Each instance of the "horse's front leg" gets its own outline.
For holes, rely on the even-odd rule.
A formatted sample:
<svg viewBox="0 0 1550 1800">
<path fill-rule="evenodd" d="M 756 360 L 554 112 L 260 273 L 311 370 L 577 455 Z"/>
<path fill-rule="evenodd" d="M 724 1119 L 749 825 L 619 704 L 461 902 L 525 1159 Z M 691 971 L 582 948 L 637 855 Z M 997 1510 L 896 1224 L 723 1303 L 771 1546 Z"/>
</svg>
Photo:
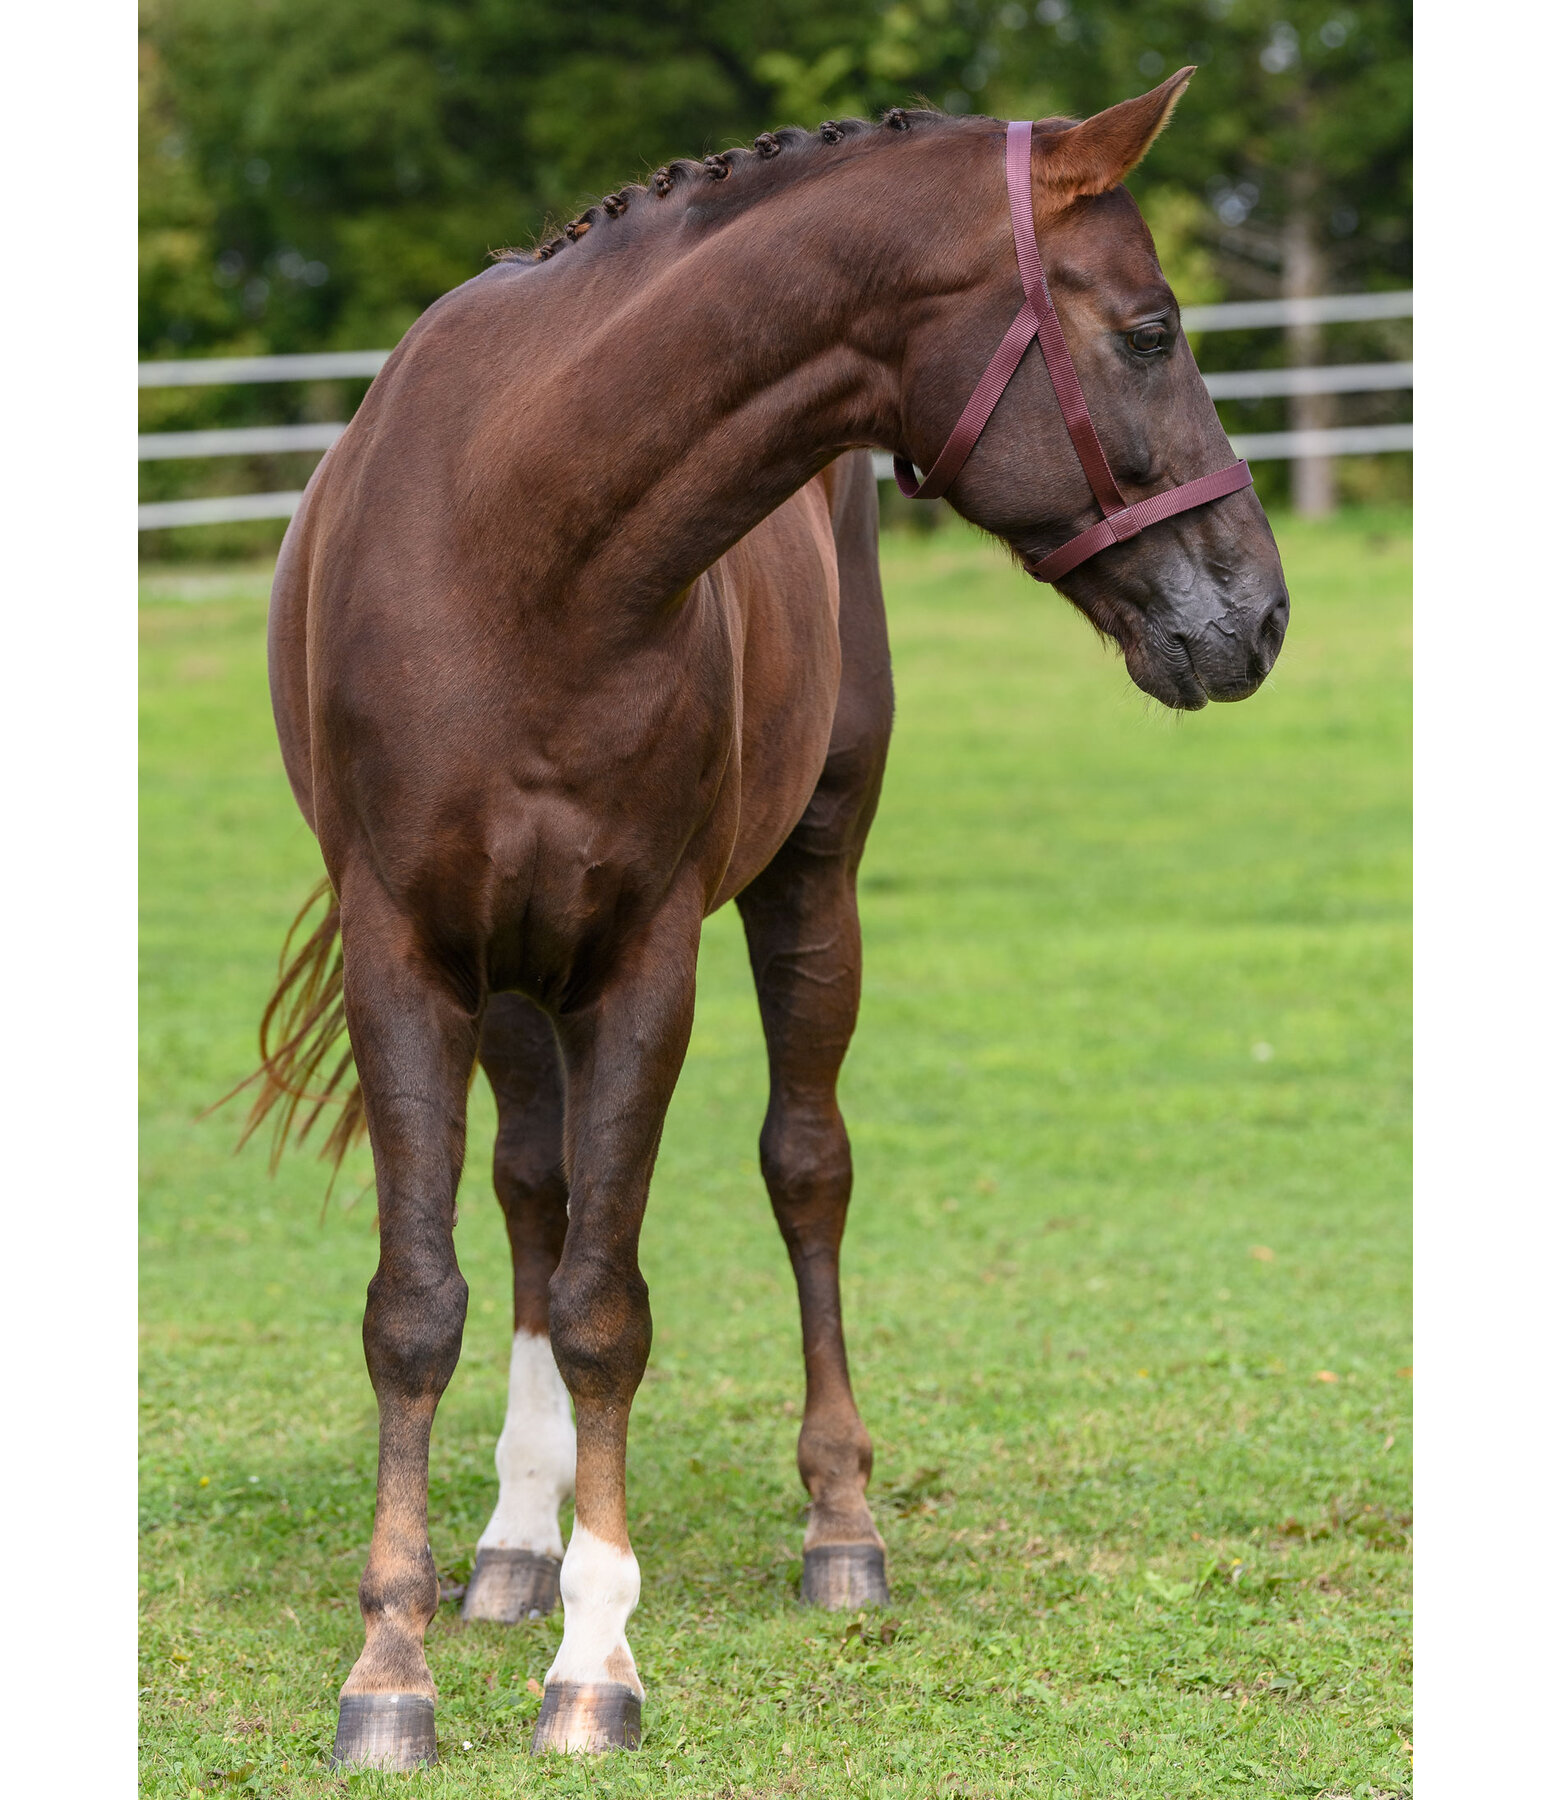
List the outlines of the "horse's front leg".
<svg viewBox="0 0 1550 1800">
<path fill-rule="evenodd" d="M 577 1439 L 574 1528 L 561 1570 L 564 1638 L 547 1678 L 533 1749 L 602 1750 L 639 1745 L 643 1689 L 624 1631 L 639 1596 L 640 1574 L 627 1531 L 625 1474 L 628 1415 L 649 1355 L 651 1324 L 647 1290 L 638 1265 L 639 1234 L 666 1110 L 685 1055 L 692 1020 L 701 895 L 678 896 L 618 960 L 616 972 L 587 1006 L 560 1014 L 558 1025 L 566 1076 L 566 1158 L 570 1181 L 570 1215 L 563 1256 L 549 1288 L 553 1353 L 575 1404 Z"/>
<path fill-rule="evenodd" d="M 380 1226 L 379 1265 L 369 1286 L 363 1333 L 367 1362 L 380 1413 L 376 1515 L 368 1560 L 359 1591 L 366 1643 L 342 1690 L 334 1761 L 341 1766 L 402 1770 L 435 1760 L 434 1687 L 424 1652 L 424 1634 L 438 1604 L 438 1581 L 427 1538 L 428 1445 L 436 1406 L 458 1360 L 468 1294 L 453 1247 L 454 1200 L 464 1151 L 466 1099 L 479 1022 L 417 941 L 412 923 L 392 911 L 374 887 L 344 883 L 340 921 L 345 949 L 344 998 L 373 1150 Z"/>
<path fill-rule="evenodd" d="M 494 1159 L 494 1185 L 506 1222 L 513 1263 L 513 1333 L 506 1414 L 495 1455 L 500 1497 L 479 1542 L 462 1616 L 509 1624 L 550 1613 L 558 1599 L 562 1554 L 559 1505 L 573 1490 L 577 1446 L 570 1404 L 550 1343 L 549 1284 L 566 1242 L 568 1188 L 563 1165 L 564 1089 L 554 1028 L 543 1012 L 519 994 L 492 995 L 484 1019 L 479 1055 L 497 1100 L 498 1122 Z"/>
</svg>

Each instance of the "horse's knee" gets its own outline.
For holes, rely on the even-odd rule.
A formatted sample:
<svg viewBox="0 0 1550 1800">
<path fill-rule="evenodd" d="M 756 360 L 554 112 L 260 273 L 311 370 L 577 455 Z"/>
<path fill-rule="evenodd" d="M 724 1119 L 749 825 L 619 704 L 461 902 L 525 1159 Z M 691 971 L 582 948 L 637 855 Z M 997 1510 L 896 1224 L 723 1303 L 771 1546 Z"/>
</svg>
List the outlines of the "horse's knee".
<svg viewBox="0 0 1550 1800">
<path fill-rule="evenodd" d="M 645 1370 L 651 1343 L 651 1319 L 647 1285 L 633 1262 L 627 1268 L 612 1260 L 565 1254 L 556 1270 L 549 1287 L 551 1342 L 555 1360 L 574 1400 L 612 1400 L 633 1394 Z"/>
<path fill-rule="evenodd" d="M 363 1331 L 368 1368 L 374 1389 L 406 1398 L 438 1398 L 449 1381 L 458 1361 L 469 1293 L 466 1282 L 455 1266 L 438 1277 L 425 1281 L 380 1268 L 369 1284 Z"/>
</svg>

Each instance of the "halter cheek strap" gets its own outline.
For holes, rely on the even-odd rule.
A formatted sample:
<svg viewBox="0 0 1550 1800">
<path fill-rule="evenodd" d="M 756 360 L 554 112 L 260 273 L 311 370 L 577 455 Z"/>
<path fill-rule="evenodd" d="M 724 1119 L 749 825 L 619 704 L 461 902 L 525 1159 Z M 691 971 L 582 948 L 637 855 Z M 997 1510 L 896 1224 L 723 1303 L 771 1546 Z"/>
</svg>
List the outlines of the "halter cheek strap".
<svg viewBox="0 0 1550 1800">
<path fill-rule="evenodd" d="M 1040 561 L 1031 572 L 1042 581 L 1053 581 L 1109 545 L 1128 539 L 1154 523 L 1253 485 L 1248 463 L 1244 460 L 1131 505 L 1124 500 L 1098 439 L 1043 271 L 1034 226 L 1031 185 L 1031 122 L 1010 123 L 1007 130 L 1006 173 L 1013 231 L 1024 302 L 929 471 L 917 482 L 910 459 L 895 455 L 895 479 L 907 498 L 939 498 L 953 482 L 983 431 L 995 407 L 1035 337 L 1039 341 L 1067 430 L 1104 518 Z"/>
</svg>

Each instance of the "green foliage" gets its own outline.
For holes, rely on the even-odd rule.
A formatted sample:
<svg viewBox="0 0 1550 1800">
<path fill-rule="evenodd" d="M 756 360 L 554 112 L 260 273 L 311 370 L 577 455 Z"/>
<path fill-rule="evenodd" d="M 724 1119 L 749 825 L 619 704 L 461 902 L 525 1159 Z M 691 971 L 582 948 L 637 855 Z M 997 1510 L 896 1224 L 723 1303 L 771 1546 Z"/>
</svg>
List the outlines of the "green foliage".
<svg viewBox="0 0 1550 1800">
<path fill-rule="evenodd" d="M 861 882 L 867 993 L 842 1092 L 859 1171 L 844 1264 L 853 1368 L 877 1455 L 873 1488 L 895 1588 L 888 1612 L 858 1620 L 809 1614 L 796 1603 L 802 1496 L 793 1461 L 802 1368 L 792 1284 L 757 1174 L 765 1069 L 746 957 L 730 907 L 708 922 L 693 1044 L 663 1144 L 642 1246 L 657 1334 L 631 1433 L 632 1521 L 646 1588 L 632 1637 L 649 1690 L 644 1751 L 597 1766 L 523 1755 L 559 1621 L 506 1630 L 437 1617 L 428 1649 L 440 1691 L 441 1767 L 410 1779 L 355 1778 L 358 1794 L 1145 1798 L 1408 1794 L 1407 979 L 1408 517 L 1368 511 L 1321 526 L 1279 522 L 1293 599 L 1292 633 L 1271 684 L 1250 702 L 1177 719 L 1145 704 L 1071 611 L 960 525 L 884 545 L 900 704 L 892 766 Z M 354 1593 L 370 1529 L 375 1428 L 358 1327 L 376 1244 L 359 1160 L 321 1218 L 323 1173 L 302 1157 L 267 1179 L 261 1145 L 234 1159 L 235 1115 L 201 1110 L 247 1071 L 282 932 L 319 864 L 287 789 L 267 710 L 262 579 L 167 575 L 144 607 L 144 1161 L 143 1792 L 342 1793 L 324 1769 L 336 1691 L 360 1644 Z M 509 1333 L 507 1248 L 488 1180 L 492 1109 L 476 1086 L 457 1250 L 472 1291 L 462 1362 L 437 1417 L 430 1537 L 444 1573 L 462 1575 L 490 1507 Z"/>
<path fill-rule="evenodd" d="M 226 0 L 158 0 L 149 35 L 179 99 L 174 161 L 193 157 L 218 221 L 215 272 L 226 285 L 230 326 L 258 319 L 271 348 L 393 341 L 431 299 L 477 270 L 491 245 L 531 238 L 550 219 L 675 155 L 699 154 L 786 121 L 780 106 L 790 93 L 821 107 L 831 75 L 855 62 L 870 18 L 802 0 L 779 0 L 756 11 L 739 4 L 569 6 L 538 0 L 471 5 L 464 0 L 286 0 L 235 11 Z M 144 348 L 196 338 L 203 321 L 148 313 Z M 861 107 L 897 96 L 897 89 L 871 79 L 854 96 Z"/>
<path fill-rule="evenodd" d="M 1279 233 L 1296 207 L 1306 208 L 1341 289 L 1408 282 L 1411 88 L 1410 5 L 1400 0 L 1142 0 L 1043 0 L 987 75 L 987 90 L 1003 95 L 1034 74 L 1060 91 L 1063 105 L 1083 116 L 1187 63 L 1200 65 L 1174 124 L 1155 145 L 1132 183 L 1143 199 L 1154 189 L 1175 190 L 1208 202 L 1220 220 L 1214 242 L 1227 282 L 1254 291 L 1253 266 L 1280 273 Z"/>
<path fill-rule="evenodd" d="M 1203 66 L 1179 124 L 1163 138 L 1134 182 L 1141 197 L 1157 196 L 1171 236 L 1207 249 L 1213 269 L 1174 261 L 1187 300 L 1242 285 L 1269 258 L 1297 180 L 1353 284 L 1406 278 L 1409 109 L 1408 8 L 1398 0 L 1040 0 L 1032 7 L 935 0 L 837 8 L 823 0 L 679 0 L 675 5 L 612 0 L 580 7 L 555 0 L 272 0 L 239 8 L 227 0 L 147 0 L 142 352 L 154 356 L 251 343 L 273 351 L 391 343 L 434 297 L 477 271 L 491 245 L 525 241 L 601 193 L 675 155 L 702 154 L 771 127 L 925 98 L 1007 116 L 1094 112 L 1191 60 Z"/>
</svg>

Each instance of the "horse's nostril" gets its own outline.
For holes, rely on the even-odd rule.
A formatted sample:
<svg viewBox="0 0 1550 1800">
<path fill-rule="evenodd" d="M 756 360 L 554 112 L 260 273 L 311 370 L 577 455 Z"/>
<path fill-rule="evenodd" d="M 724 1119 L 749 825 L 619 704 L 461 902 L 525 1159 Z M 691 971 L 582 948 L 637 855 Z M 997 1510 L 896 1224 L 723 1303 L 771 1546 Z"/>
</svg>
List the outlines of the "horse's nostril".
<svg viewBox="0 0 1550 1800">
<path fill-rule="evenodd" d="M 1256 648 L 1262 668 L 1267 671 L 1276 658 L 1285 635 L 1289 616 L 1289 598 L 1283 589 L 1276 599 L 1266 611 L 1262 618 L 1257 639 Z"/>
</svg>

